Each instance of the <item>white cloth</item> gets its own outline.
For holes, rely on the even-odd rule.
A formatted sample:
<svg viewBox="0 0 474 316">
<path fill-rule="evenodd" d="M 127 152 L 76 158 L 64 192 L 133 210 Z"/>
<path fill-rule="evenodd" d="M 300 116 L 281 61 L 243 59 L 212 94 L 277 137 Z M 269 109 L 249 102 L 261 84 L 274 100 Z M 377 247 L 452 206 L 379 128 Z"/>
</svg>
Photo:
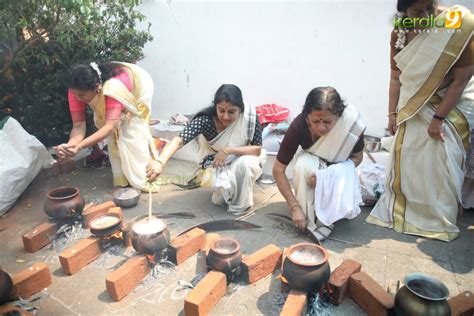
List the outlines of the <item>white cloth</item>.
<svg viewBox="0 0 474 316">
<path fill-rule="evenodd" d="M 343 218 L 353 219 L 361 212 L 359 205 L 362 201 L 359 183 L 356 172 L 355 166 L 352 160 L 348 160 L 344 162 L 331 165 L 326 169 L 317 170 L 315 173 L 317 183 L 315 189 L 314 202 L 314 207 L 317 219 L 324 225 L 329 226 L 335 222 Z"/>
</svg>

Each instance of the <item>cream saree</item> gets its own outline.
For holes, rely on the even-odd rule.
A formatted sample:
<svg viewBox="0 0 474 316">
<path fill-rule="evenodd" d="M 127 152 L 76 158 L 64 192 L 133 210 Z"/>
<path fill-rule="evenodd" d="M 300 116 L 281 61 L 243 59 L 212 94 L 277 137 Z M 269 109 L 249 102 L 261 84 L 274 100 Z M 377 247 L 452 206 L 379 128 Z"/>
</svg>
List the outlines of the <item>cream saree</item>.
<svg viewBox="0 0 474 316">
<path fill-rule="evenodd" d="M 469 126 L 474 123 L 472 108 L 474 104 L 474 79 L 469 82 L 457 105 L 450 113 L 444 125 L 445 133 L 445 142 L 433 139 L 427 133 L 428 127 L 445 91 L 438 88 L 443 79 L 460 56 L 464 49 L 470 42 L 474 28 L 474 17 L 463 7 L 456 6 L 450 9 L 463 12 L 461 32 L 449 33 L 444 30 L 437 33 L 420 33 L 394 58 L 401 73 L 400 79 L 401 85 L 397 121 L 398 128 L 390 153 L 390 159 L 386 179 L 386 190 L 368 217 L 367 222 L 391 228 L 398 232 L 449 241 L 458 237 L 459 233 L 456 221 L 461 199 L 461 189 L 464 177 L 464 166 L 466 151 L 469 147 Z"/>
<path fill-rule="evenodd" d="M 366 127 L 359 112 L 352 106 L 348 105 L 330 132 L 326 135 L 321 137 L 308 149 L 299 151 L 295 156 L 294 173 L 295 196 L 298 202 L 306 216 L 308 229 L 314 230 L 316 227 L 315 204 L 318 202 L 314 200 L 315 190 L 309 187 L 307 183 L 310 176 L 314 175 L 319 170 L 327 168 L 327 162 L 332 163 L 337 163 L 346 161 L 351 154 L 359 138 L 362 134 Z"/>
<path fill-rule="evenodd" d="M 253 186 L 255 182 L 262 173 L 262 165 L 264 164 L 266 155 L 263 149 L 260 156 L 245 155 L 243 156 L 229 156 L 228 166 L 217 170 L 213 168 L 207 168 L 202 179 L 202 185 L 213 188 L 212 203 L 224 206 L 227 205 L 228 212 L 235 215 L 240 215 L 253 205 Z M 239 118 L 209 142 L 201 134 L 198 139 L 201 155 L 205 154 L 214 153 L 225 147 L 240 147 L 249 145 L 254 136 L 257 116 L 254 109 L 249 106 L 245 106 L 244 112 L 240 114 Z M 228 185 L 218 185 L 224 182 Z"/>
<path fill-rule="evenodd" d="M 105 95 L 114 98 L 125 106 L 118 126 L 107 139 L 112 170 L 114 186 L 125 186 L 129 184 L 135 188 L 145 191 L 151 190 L 155 193 L 158 189 L 159 183 L 156 179 L 152 184 L 147 181 L 145 169 L 148 162 L 152 159 L 157 159 L 158 155 L 152 137 L 148 122 L 150 118 L 152 97 L 154 88 L 152 80 L 148 73 L 137 65 L 126 63 L 120 63 L 128 74 L 132 82 L 133 89 L 131 93 L 121 81 L 113 78 L 106 81 L 101 91 L 93 101 L 95 125 L 99 128 L 105 126 Z"/>
</svg>

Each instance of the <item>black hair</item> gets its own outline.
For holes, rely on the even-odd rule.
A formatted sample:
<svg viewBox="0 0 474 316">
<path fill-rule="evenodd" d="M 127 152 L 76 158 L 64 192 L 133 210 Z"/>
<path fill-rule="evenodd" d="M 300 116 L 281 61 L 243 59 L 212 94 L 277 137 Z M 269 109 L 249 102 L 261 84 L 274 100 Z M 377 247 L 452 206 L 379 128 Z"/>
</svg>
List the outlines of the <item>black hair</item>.
<svg viewBox="0 0 474 316">
<path fill-rule="evenodd" d="M 235 106 L 239 107 L 241 113 L 244 111 L 244 104 L 241 89 L 235 85 L 231 84 L 222 84 L 218 89 L 215 94 L 214 99 L 212 103 L 209 107 L 203 109 L 197 113 L 194 117 L 195 118 L 203 116 L 207 116 L 212 118 L 217 116 L 217 104 L 224 101 L 230 103 Z"/>
<path fill-rule="evenodd" d="M 397 3 L 397 11 L 400 12 L 406 12 L 408 8 L 418 2 L 420 0 L 398 0 Z M 433 3 L 436 7 L 437 1 L 437 0 L 434 0 Z"/>
<path fill-rule="evenodd" d="M 68 71 L 67 78 L 67 82 L 68 88 L 76 89 L 83 91 L 88 91 L 95 90 L 97 84 L 103 83 L 124 71 L 120 64 L 113 62 L 107 62 L 109 63 L 99 64 L 98 67 L 101 73 L 100 77 L 98 73 L 90 64 L 76 64 L 71 66 Z"/>
<path fill-rule="evenodd" d="M 336 89 L 332 87 L 318 87 L 311 90 L 308 95 L 304 104 L 302 112 L 305 116 L 309 115 L 313 111 L 319 111 L 326 110 L 339 117 L 341 116 L 346 106 Z"/>
</svg>

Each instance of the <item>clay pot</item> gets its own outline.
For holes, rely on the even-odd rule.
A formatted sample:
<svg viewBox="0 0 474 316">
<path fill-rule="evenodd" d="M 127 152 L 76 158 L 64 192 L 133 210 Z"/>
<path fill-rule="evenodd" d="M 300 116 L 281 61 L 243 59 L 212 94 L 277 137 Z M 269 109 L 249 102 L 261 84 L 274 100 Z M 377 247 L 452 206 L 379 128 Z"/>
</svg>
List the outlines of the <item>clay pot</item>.
<svg viewBox="0 0 474 316">
<path fill-rule="evenodd" d="M 239 243 L 235 240 L 230 238 L 221 238 L 214 241 L 211 245 L 209 252 L 207 256 L 207 261 L 210 268 L 228 274 L 235 270 L 240 264 L 242 259 L 242 255 L 240 251 L 240 247 Z"/>
<path fill-rule="evenodd" d="M 51 218 L 55 220 L 65 220 L 72 217 L 76 214 L 81 215 L 83 208 L 85 204 L 84 199 L 80 195 L 79 188 L 71 187 L 61 187 L 54 189 L 50 190 L 47 194 L 47 198 L 44 205 L 44 209 L 47 215 Z"/>
<path fill-rule="evenodd" d="M 302 243 L 291 246 L 288 250 L 285 260 L 284 258 L 282 275 L 285 277 L 289 284 L 290 288 L 307 292 L 317 291 L 329 280 L 330 274 L 330 268 L 328 260 L 328 254 L 326 250 L 320 246 L 310 243 Z"/>
<path fill-rule="evenodd" d="M 13 285 L 12 280 L 9 274 L 1 269 L 0 270 L 0 305 L 1 305 L 11 300 L 12 300 L 13 289 Z"/>
<path fill-rule="evenodd" d="M 137 253 L 142 254 L 154 255 L 162 251 L 168 246 L 170 239 L 170 235 L 165 221 L 156 217 L 152 217 L 151 222 L 147 217 L 132 224 L 132 234 L 131 239 L 133 247 Z"/>
<path fill-rule="evenodd" d="M 451 314 L 449 304 L 447 303 L 447 299 L 449 292 L 446 286 L 438 279 L 419 273 L 413 273 L 405 277 L 405 286 L 400 288 L 395 297 L 395 307 L 396 315 L 408 315 L 406 316 L 429 315 L 438 316 Z"/>
<path fill-rule="evenodd" d="M 102 237 L 111 235 L 119 230 L 122 226 L 122 220 L 118 214 L 112 213 L 105 213 L 107 214 L 102 214 L 95 216 L 90 220 L 88 225 L 90 229 L 90 233 L 98 237 Z"/>
</svg>

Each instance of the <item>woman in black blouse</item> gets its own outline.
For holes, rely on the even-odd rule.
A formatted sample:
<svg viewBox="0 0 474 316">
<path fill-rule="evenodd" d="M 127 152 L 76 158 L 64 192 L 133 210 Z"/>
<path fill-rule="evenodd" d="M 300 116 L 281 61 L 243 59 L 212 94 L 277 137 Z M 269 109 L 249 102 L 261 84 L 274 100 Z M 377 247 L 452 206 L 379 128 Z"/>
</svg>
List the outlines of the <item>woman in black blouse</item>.
<svg viewBox="0 0 474 316">
<path fill-rule="evenodd" d="M 253 192 L 252 187 L 257 178 L 261 175 L 262 156 L 262 130 L 254 109 L 244 105 L 241 91 L 237 86 L 230 84 L 223 84 L 216 92 L 212 105 L 199 112 L 180 134 L 167 144 L 161 152 L 158 160 L 151 161 L 146 168 L 148 178 L 152 180 L 159 176 L 162 172 L 166 163 L 177 150 L 192 140 L 198 139 L 200 147 L 200 151 L 208 154 L 202 166 L 208 169 L 205 174 L 211 179 L 207 181 L 214 190 L 212 198 L 213 203 L 221 205 L 228 205 L 228 211 L 233 214 L 238 215 L 247 211 L 253 204 Z"/>
</svg>

